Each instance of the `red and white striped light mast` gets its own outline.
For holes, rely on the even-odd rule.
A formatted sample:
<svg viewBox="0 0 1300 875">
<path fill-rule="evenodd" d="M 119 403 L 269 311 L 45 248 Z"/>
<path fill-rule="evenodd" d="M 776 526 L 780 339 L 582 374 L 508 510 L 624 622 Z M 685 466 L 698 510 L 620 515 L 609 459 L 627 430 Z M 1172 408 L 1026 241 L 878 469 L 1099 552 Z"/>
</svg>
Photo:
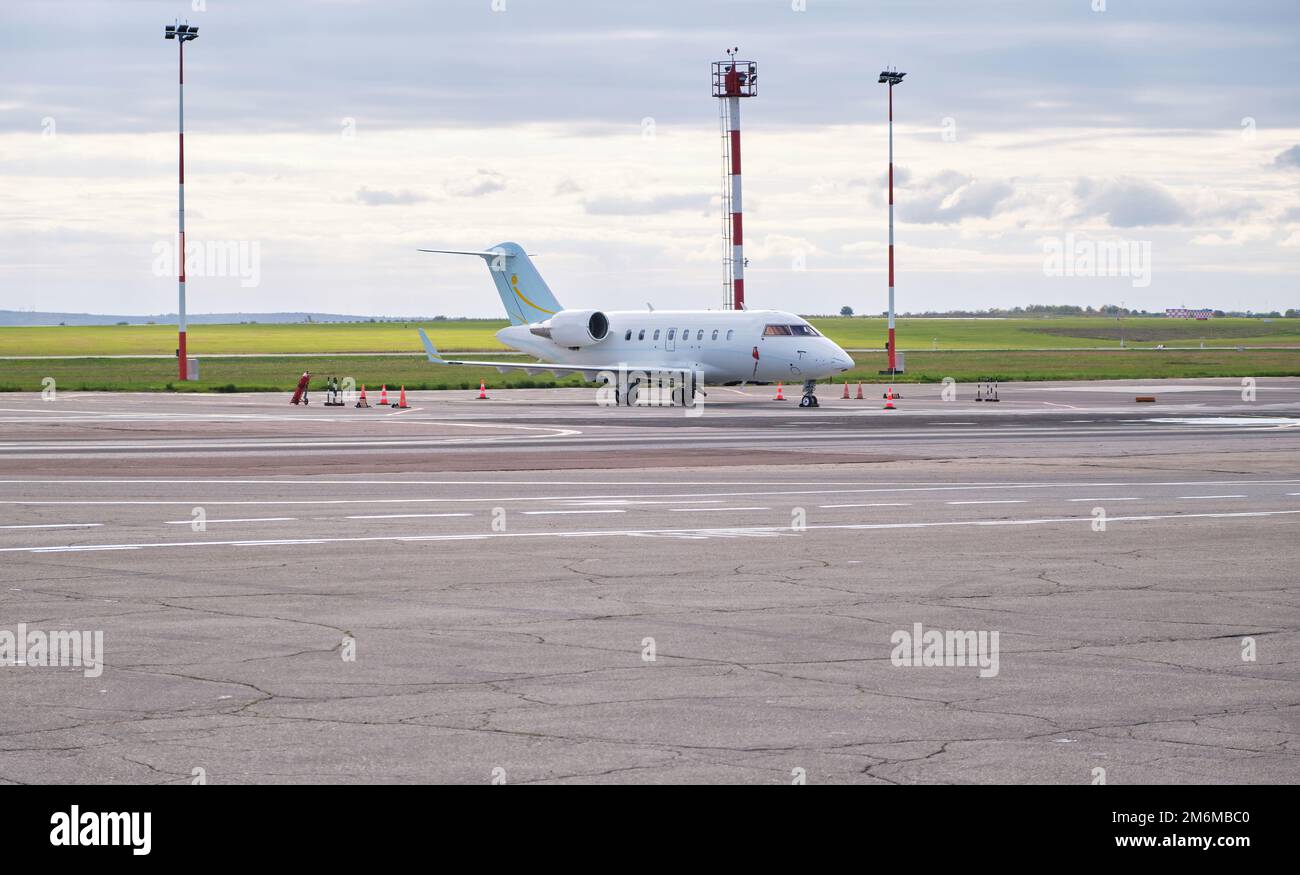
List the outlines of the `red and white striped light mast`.
<svg viewBox="0 0 1300 875">
<path fill-rule="evenodd" d="M 896 372 L 895 312 L 894 234 L 893 153 L 892 112 L 892 88 L 901 82 L 906 74 L 891 70 L 881 71 L 878 83 L 888 85 L 888 269 L 888 336 L 887 340 L 888 360 L 888 370 L 891 375 Z"/>
<path fill-rule="evenodd" d="M 183 87 L 183 50 L 186 43 L 198 37 L 198 27 L 185 24 L 165 25 L 165 39 L 175 39 L 178 43 L 179 75 L 179 134 L 178 249 L 176 255 L 178 263 L 179 296 L 178 315 L 178 355 L 179 381 L 185 381 L 188 377 L 186 341 L 187 325 L 186 307 L 184 173 L 184 149 L 183 132 L 184 128 Z"/>
<path fill-rule="evenodd" d="M 724 304 L 727 309 L 744 309 L 744 277 L 740 129 L 739 99 L 757 96 L 755 62 L 736 60 L 737 48 L 726 49 L 728 60 L 713 62 L 712 67 L 713 96 L 721 99 L 720 112 L 723 131 L 723 150 L 724 174 L 722 204 L 723 208 L 724 263 L 726 270 L 727 295 Z"/>
</svg>

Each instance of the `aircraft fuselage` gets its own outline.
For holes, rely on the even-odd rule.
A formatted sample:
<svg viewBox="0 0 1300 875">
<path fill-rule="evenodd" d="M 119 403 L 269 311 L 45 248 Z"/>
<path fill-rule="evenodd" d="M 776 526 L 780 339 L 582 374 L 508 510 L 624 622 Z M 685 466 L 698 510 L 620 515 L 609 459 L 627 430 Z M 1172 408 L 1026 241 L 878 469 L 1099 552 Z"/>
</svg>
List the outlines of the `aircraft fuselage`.
<svg viewBox="0 0 1300 875">
<path fill-rule="evenodd" d="M 575 347 L 565 347 L 548 337 L 536 335 L 531 325 L 512 325 L 497 332 L 497 338 L 507 346 L 547 362 L 568 365 L 590 365 L 604 368 L 619 362 L 636 369 L 689 370 L 701 375 L 706 384 L 747 382 L 800 382 L 825 378 L 852 369 L 854 360 L 841 348 L 794 314 L 774 310 L 716 311 L 685 310 L 637 311 L 604 311 L 609 327 L 604 339 Z"/>
</svg>

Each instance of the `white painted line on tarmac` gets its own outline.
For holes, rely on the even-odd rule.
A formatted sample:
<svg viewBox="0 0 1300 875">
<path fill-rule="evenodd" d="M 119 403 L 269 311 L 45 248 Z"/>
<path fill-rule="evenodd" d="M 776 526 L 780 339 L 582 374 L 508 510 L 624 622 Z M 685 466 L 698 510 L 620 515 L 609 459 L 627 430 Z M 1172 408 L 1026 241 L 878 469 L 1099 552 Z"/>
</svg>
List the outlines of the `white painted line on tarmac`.
<svg viewBox="0 0 1300 875">
<path fill-rule="evenodd" d="M 466 517 L 472 517 L 473 513 L 463 512 L 457 512 L 453 513 L 402 514 L 364 515 L 351 515 L 343 518 L 351 520 L 382 519 L 421 518 Z"/>
<path fill-rule="evenodd" d="M 60 552 L 85 552 L 160 548 L 235 546 L 288 546 L 342 543 L 381 542 L 463 541 L 502 538 L 642 536 L 667 535 L 704 536 L 753 535 L 799 533 L 814 530 L 869 530 L 980 526 L 1022 526 L 1054 524 L 1094 523 L 1094 518 L 1090 515 L 1084 517 L 885 523 L 810 524 L 797 528 L 790 526 L 624 530 L 605 530 L 517 532 L 423 535 L 400 535 L 213 541 L 166 541 L 123 544 L 18 547 L 0 547 L 0 553 L 19 552 L 37 553 Z M 1219 512 L 1154 515 L 1114 516 L 1107 518 L 1107 523 L 1215 519 L 1254 518 L 1300 514 L 1300 510 Z"/>
<path fill-rule="evenodd" d="M 563 510 L 521 511 L 526 515 L 562 515 L 585 514 L 621 514 L 627 512 L 623 509 L 608 508 L 610 509 Z"/>
<path fill-rule="evenodd" d="M 1300 426 L 1300 419 L 1285 417 L 1261 417 L 1249 416 L 1235 417 L 1227 416 L 1213 417 L 1203 416 L 1186 418 L 1152 418 L 1149 422 L 1188 425 L 1205 425 L 1271 427 L 1289 428 Z"/>
<path fill-rule="evenodd" d="M 663 481 L 593 480 L 440 480 L 368 479 L 320 480 L 306 476 L 296 479 L 174 479 L 61 478 L 57 479 L 0 479 L 0 484 L 33 484 L 38 485 L 85 484 L 238 485 L 305 486 L 327 485 L 436 486 L 624 486 L 661 486 Z M 1078 487 L 1085 488 L 1140 486 L 1154 487 L 1159 486 L 1265 485 L 1300 483 L 1300 478 L 1253 480 L 1114 482 L 1088 482 L 1076 481 L 987 484 L 961 482 L 922 486 L 895 483 L 889 486 L 866 489 L 824 491 L 856 491 L 869 492 Z M 762 481 L 699 481 L 695 486 L 774 486 L 770 480 Z M 826 486 L 822 481 L 798 481 L 774 485 Z M 603 496 L 570 496 L 598 498 Z M 761 493 L 729 493 L 734 494 L 765 494 Z"/>
<path fill-rule="evenodd" d="M 157 440 L 146 443 L 94 444 L 67 443 L 41 444 L 22 442 L 0 444 L 0 451 L 15 458 L 42 457 L 73 457 L 95 451 L 107 452 L 166 451 L 177 453 L 219 450 L 266 452 L 290 449 L 372 449 L 395 448 L 416 449 L 441 446 L 489 446 L 525 443 L 533 440 L 572 446 L 644 444 L 646 437 L 584 436 L 580 430 L 555 428 L 550 434 L 528 436 L 502 435 L 487 437 L 411 437 L 393 440 L 327 439 L 305 440 L 258 439 L 233 442 L 196 442 L 192 440 Z M 963 437 L 1028 438 L 1044 435 L 1090 437 L 1117 435 L 1132 437 L 1165 434 L 1162 425 L 1150 429 L 1098 426 L 1085 430 L 1056 427 L 1015 427 L 1001 426 L 986 430 L 962 432 Z M 875 431 L 832 433 L 815 436 L 825 446 L 855 441 L 898 442 L 913 439 L 952 436 L 945 428 L 911 432 Z M 707 434 L 655 435 L 659 445 L 688 444 L 703 445 L 761 441 L 762 433 L 735 434 Z M 1217 427 L 1226 433 L 1267 432 L 1268 428 L 1290 428 L 1300 425 L 1300 419 L 1288 424 L 1217 422 L 1189 422 L 1183 434 L 1196 434 L 1195 428 Z M 527 428 L 523 426 L 483 424 L 484 428 Z M 1144 423 L 1150 420 L 1134 419 L 1120 422 Z"/>
<path fill-rule="evenodd" d="M 845 508 L 882 507 L 910 507 L 911 503 L 865 503 L 863 504 L 842 504 L 818 505 L 818 508 L 826 509 Z"/>
<path fill-rule="evenodd" d="M 1205 481 L 1138 483 L 1063 483 L 927 486 L 709 492 L 665 493 L 645 493 L 602 495 L 493 496 L 478 498 L 395 498 L 231 500 L 52 500 L 16 499 L 0 500 L 0 505 L 114 506 L 157 505 L 255 506 L 436 503 L 571 501 L 579 500 L 640 499 L 677 499 L 676 503 L 691 503 L 700 496 L 743 497 L 777 497 L 807 495 L 848 495 L 894 493 L 961 491 L 991 491 L 1015 489 L 1098 488 L 1136 487 L 1292 484 L 1299 479 L 1260 481 Z M 583 483 L 510 482 L 433 481 L 418 485 L 446 485 L 488 487 L 503 485 L 627 485 L 616 483 Z M 413 481 L 366 481 L 365 485 L 399 485 Z M 284 486 L 293 481 L 254 481 L 261 485 Z M 202 481 L 164 481 L 170 483 L 183 483 L 192 487 Z M 331 485 L 354 485 L 353 481 L 337 481 Z M 138 481 L 84 481 L 110 483 L 129 483 Z M 77 482 L 81 481 L 39 481 L 44 483 Z"/>
<path fill-rule="evenodd" d="M 1073 502 L 1126 501 L 1142 500 L 1140 497 L 1097 497 L 1095 498 L 1075 498 L 1067 499 L 1068 502 Z"/>
<path fill-rule="evenodd" d="M 674 501 L 658 500 L 638 500 L 619 498 L 609 498 L 607 499 L 589 499 L 563 500 L 563 503 L 584 506 L 599 506 L 618 505 L 622 506 L 639 505 L 684 504 L 718 504 L 723 503 L 723 499 L 689 500 L 678 500 Z"/>
<path fill-rule="evenodd" d="M 105 524 L 99 523 L 65 523 L 63 524 L 40 524 L 0 525 L 0 529 L 33 529 L 66 528 L 102 527 Z"/>
<path fill-rule="evenodd" d="M 1017 386 L 1017 391 L 1052 392 L 1082 392 L 1128 394 L 1148 394 L 1181 392 L 1240 391 L 1240 384 L 1208 385 L 1145 385 L 1137 384 L 1099 385 L 1085 384 L 1083 385 L 1053 386 L 1038 387 L 1034 386 Z"/>
<path fill-rule="evenodd" d="M 996 504 L 1027 503 L 1027 499 L 1008 499 L 1006 500 L 974 500 L 952 501 L 944 502 L 949 505 L 975 505 Z"/>
<path fill-rule="evenodd" d="M 734 511 L 766 511 L 772 509 L 769 507 L 731 507 L 709 508 L 671 508 L 668 512 L 693 512 L 697 513 L 702 512 L 706 513 Z"/>
<path fill-rule="evenodd" d="M 82 552 L 87 549 L 83 546 L 69 545 L 44 548 L 36 550 L 31 550 L 28 552 Z M 156 545 L 139 545 L 125 544 L 123 545 L 99 545 L 94 549 L 108 551 L 137 550 L 150 546 L 158 546 Z M 12 548 L 6 548 L 6 551 L 17 551 Z"/>
<path fill-rule="evenodd" d="M 0 444 L 0 450 L 14 453 L 71 455 L 88 451 L 227 450 L 405 448 L 416 449 L 429 446 L 495 444 L 516 442 L 525 439 L 521 436 L 501 435 L 489 437 L 415 437 L 393 440 L 372 439 L 314 440 L 252 440 L 218 442 L 166 441 L 152 443 L 90 444 L 73 443 L 57 444 L 38 444 L 16 443 Z M 551 429 L 555 434 L 528 436 L 529 441 L 582 435 L 581 431 L 566 429 Z M 503 425 L 499 428 L 512 427 Z"/>
<path fill-rule="evenodd" d="M 1204 499 L 1226 499 L 1245 498 L 1249 496 L 1242 494 L 1227 494 L 1225 495 L 1205 495 L 1183 496 L 1177 496 L 1176 499 L 1181 500 Z"/>
<path fill-rule="evenodd" d="M 207 519 L 203 521 L 208 524 L 225 523 L 248 523 L 265 522 L 296 521 L 296 518 L 278 517 L 272 518 L 249 518 L 227 519 Z M 192 525 L 196 521 L 193 519 L 186 520 L 166 521 L 165 524 L 172 525 Z"/>
</svg>

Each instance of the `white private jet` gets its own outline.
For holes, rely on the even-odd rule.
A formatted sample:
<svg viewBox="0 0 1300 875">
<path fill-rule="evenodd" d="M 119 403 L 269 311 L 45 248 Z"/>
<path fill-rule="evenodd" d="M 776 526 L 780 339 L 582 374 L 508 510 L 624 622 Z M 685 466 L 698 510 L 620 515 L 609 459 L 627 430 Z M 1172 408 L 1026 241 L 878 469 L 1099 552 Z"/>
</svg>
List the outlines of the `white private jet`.
<svg viewBox="0 0 1300 875">
<path fill-rule="evenodd" d="M 678 374 L 679 386 L 691 381 L 712 385 L 786 381 L 804 383 L 800 407 L 817 407 L 816 380 L 851 370 L 853 358 L 797 315 L 775 310 L 657 310 L 632 311 L 568 310 L 559 304 L 523 249 L 516 243 L 505 242 L 485 251 L 422 249 L 418 251 L 478 256 L 485 259 L 511 323 L 495 335 L 503 345 L 539 359 L 534 363 L 461 360 L 442 358 L 422 328 L 419 333 L 431 363 L 493 367 L 502 373 L 514 369 L 533 374 L 549 371 L 562 375 L 581 373 L 589 382 L 616 374 L 632 374 L 619 389 L 625 404 L 634 405 L 639 382 L 646 374 Z M 684 404 L 694 403 L 694 397 L 681 399 Z"/>
</svg>

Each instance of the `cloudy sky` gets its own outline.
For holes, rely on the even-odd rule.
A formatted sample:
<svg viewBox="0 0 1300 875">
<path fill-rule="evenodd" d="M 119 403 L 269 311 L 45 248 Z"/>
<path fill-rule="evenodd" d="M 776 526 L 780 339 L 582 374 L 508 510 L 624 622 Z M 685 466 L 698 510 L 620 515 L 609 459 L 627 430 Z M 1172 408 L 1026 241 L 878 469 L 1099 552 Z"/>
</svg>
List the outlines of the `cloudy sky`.
<svg viewBox="0 0 1300 875">
<path fill-rule="evenodd" d="M 201 27 L 186 56 L 187 231 L 191 243 L 234 246 L 246 263 L 192 270 L 190 312 L 310 310 L 376 315 L 501 315 L 482 263 L 415 252 L 417 246 L 478 249 L 509 239 L 527 246 L 558 298 L 569 307 L 718 306 L 722 300 L 719 110 L 710 95 L 709 64 L 731 45 L 758 62 L 760 95 L 743 106 L 749 304 L 810 313 L 885 307 L 885 88 L 875 81 L 886 64 L 910 74 L 896 92 L 898 290 L 900 311 L 1059 303 L 1271 309 L 1300 307 L 1300 4 L 1175 0 L 872 0 L 598 0 L 102 0 L 2 0 L 0 25 L 0 308 L 125 313 L 174 312 L 175 282 L 165 257 L 176 223 L 176 50 L 161 28 L 179 17 Z M 1136 276 L 1048 276 L 1046 250 L 1065 241 L 1150 247 L 1149 283 Z"/>
</svg>

